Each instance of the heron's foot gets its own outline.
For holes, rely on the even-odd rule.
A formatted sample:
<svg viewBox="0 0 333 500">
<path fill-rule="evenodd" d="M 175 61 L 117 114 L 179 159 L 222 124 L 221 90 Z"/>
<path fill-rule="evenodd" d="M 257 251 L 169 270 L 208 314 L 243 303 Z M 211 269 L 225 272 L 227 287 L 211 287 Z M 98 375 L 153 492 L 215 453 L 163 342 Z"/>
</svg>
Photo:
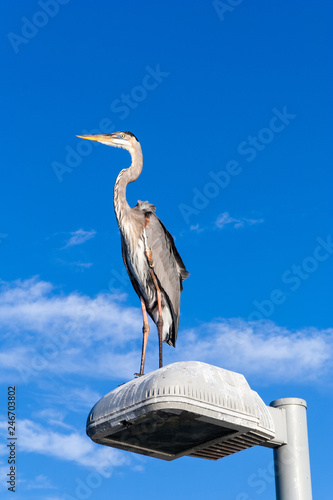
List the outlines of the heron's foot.
<svg viewBox="0 0 333 500">
<path fill-rule="evenodd" d="M 136 378 L 140 377 L 144 375 L 144 373 L 134 373 L 135 378 Z"/>
</svg>

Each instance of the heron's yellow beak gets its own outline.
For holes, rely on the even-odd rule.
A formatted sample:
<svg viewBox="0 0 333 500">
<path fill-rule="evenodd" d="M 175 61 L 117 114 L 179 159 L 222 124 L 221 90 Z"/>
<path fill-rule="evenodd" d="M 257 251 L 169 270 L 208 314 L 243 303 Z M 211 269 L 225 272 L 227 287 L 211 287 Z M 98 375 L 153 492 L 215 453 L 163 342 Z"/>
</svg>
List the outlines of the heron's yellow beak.
<svg viewBox="0 0 333 500">
<path fill-rule="evenodd" d="M 101 142 L 99 141 L 105 141 L 106 139 L 110 139 L 110 134 L 97 134 L 93 135 L 77 135 L 78 138 L 89 140 Z"/>
<path fill-rule="evenodd" d="M 77 135 L 77 137 L 87 140 L 94 141 L 104 144 L 104 145 L 124 148 L 127 149 L 126 146 L 126 141 L 123 139 L 119 137 L 119 133 L 113 133 L 109 134 L 105 134 L 83 135 Z"/>
</svg>

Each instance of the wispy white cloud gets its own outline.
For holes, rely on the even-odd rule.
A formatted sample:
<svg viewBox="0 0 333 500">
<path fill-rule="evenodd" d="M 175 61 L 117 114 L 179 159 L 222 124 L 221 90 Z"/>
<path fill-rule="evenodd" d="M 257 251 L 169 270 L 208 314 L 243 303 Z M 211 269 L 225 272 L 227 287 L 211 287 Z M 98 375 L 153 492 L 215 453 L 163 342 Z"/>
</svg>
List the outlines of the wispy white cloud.
<svg viewBox="0 0 333 500">
<path fill-rule="evenodd" d="M 48 496 L 44 497 L 44 500 L 64 500 L 64 496 L 55 496 L 51 495 L 53 496 Z"/>
<path fill-rule="evenodd" d="M 113 467 L 121 466 L 127 464 L 128 460 L 124 453 L 120 451 L 106 447 L 98 447 L 86 436 L 78 432 L 61 433 L 28 419 L 20 419 L 19 434 L 20 452 L 35 453 L 74 463 L 78 465 L 90 468 L 99 467 L 105 471 L 107 475 L 111 475 Z M 3 418 L 0 424 L 0 431 L 3 435 L 7 430 L 7 424 Z"/>
<path fill-rule="evenodd" d="M 79 262 L 73 262 L 72 265 L 77 266 L 77 267 L 86 269 L 92 267 L 93 263 L 86 262 L 82 262 L 78 261 Z"/>
<path fill-rule="evenodd" d="M 85 230 L 81 228 L 69 234 L 71 235 L 71 236 L 64 247 L 65 248 L 71 247 L 72 246 L 81 245 L 87 241 L 95 237 L 96 233 L 96 231 L 95 230 L 85 231 Z"/>
<path fill-rule="evenodd" d="M 190 227 L 190 231 L 197 232 L 195 233 L 200 233 L 204 231 L 205 229 L 199 226 L 201 225 L 197 224 L 195 225 L 191 225 Z"/>
<path fill-rule="evenodd" d="M 0 461 L 0 491 L 3 489 L 7 489 L 7 483 L 6 485 L 8 470 L 8 463 L 5 465 L 3 461 Z M 1 452 L 1 456 L 5 454 Z M 6 451 L 7 453 L 7 450 Z"/>
<path fill-rule="evenodd" d="M 48 496 L 44 497 L 44 500 L 64 500 L 64 496 L 55 496 L 51 495 L 53 496 Z"/>
<path fill-rule="evenodd" d="M 89 344 L 92 340 L 112 338 L 117 344 L 122 344 L 135 335 L 132 329 L 140 324 L 137 317 L 137 309 L 127 306 L 123 303 L 125 296 L 120 294 L 99 294 L 93 298 L 73 292 L 68 295 L 63 294 L 50 283 L 34 278 L 27 280 L 18 280 L 10 283 L 0 282 L 0 329 L 10 338 L 24 329 L 29 332 L 37 332 L 44 337 L 51 337 L 65 329 L 70 332 L 72 336 L 80 335 L 82 341 Z"/>
<path fill-rule="evenodd" d="M 14 368 L 26 382 L 33 376 L 37 376 L 42 373 L 64 374 L 68 373 L 95 376 L 99 376 L 103 373 L 106 377 L 125 376 L 136 354 L 132 346 L 137 337 L 141 337 L 142 323 L 140 310 L 123 304 L 124 295 L 99 294 L 93 298 L 75 293 L 64 295 L 57 290 L 49 283 L 34 279 L 4 283 L 0 288 L 0 332 L 4 345 L 0 353 L 0 376 L 5 376 L 6 370 L 12 374 Z"/>
<path fill-rule="evenodd" d="M 138 472 L 143 473 L 145 470 L 144 466 L 140 465 L 136 465 L 132 467 L 132 470 Z"/>
<path fill-rule="evenodd" d="M 215 228 L 222 229 L 228 226 L 233 228 L 238 229 L 257 224 L 263 223 L 265 221 L 261 218 L 254 218 L 240 217 L 236 218 L 231 216 L 228 212 L 223 212 L 218 216 L 214 222 L 208 225 L 203 227 L 198 224 L 190 225 L 189 230 L 190 232 L 198 234 L 208 231 L 217 230 Z"/>
<path fill-rule="evenodd" d="M 22 451 L 37 453 L 76 463 L 90 468 L 97 464 L 102 468 L 110 466 L 117 466 L 125 464 L 126 460 L 123 453 L 105 447 L 103 448 L 98 447 L 87 437 L 78 432 L 64 433 L 55 432 L 40 425 L 33 421 L 27 420 L 20 420 L 20 447 Z"/>
<path fill-rule="evenodd" d="M 62 428 L 73 429 L 73 427 L 66 422 L 66 419 L 76 413 L 80 414 L 85 413 L 92 408 L 92 406 L 104 395 L 91 388 L 87 383 L 82 382 L 82 376 L 78 381 L 73 379 L 64 383 L 54 384 L 54 379 L 51 378 L 50 381 L 42 385 L 43 397 L 43 410 L 32 413 L 33 418 L 40 419 L 50 425 L 55 425 Z"/>
<path fill-rule="evenodd" d="M 242 228 L 246 226 L 250 226 L 256 224 L 262 223 L 265 221 L 262 219 L 258 219 L 242 217 L 236 218 L 230 216 L 229 212 L 224 212 L 218 216 L 215 222 L 216 227 L 220 229 L 224 228 L 225 226 L 230 225 L 235 228 L 237 229 Z"/>
<path fill-rule="evenodd" d="M 73 268 L 78 271 L 83 271 L 92 267 L 93 265 L 94 264 L 90 262 L 74 261 L 72 262 L 61 259 L 58 258 L 57 261 L 58 262 L 63 265 L 69 267 Z"/>
<path fill-rule="evenodd" d="M 31 490 L 50 489 L 56 489 L 56 488 L 46 476 L 42 474 L 39 475 L 37 475 L 34 479 L 23 481 L 25 483 L 24 486 L 27 490 Z"/>
<path fill-rule="evenodd" d="M 67 424 L 64 420 L 67 414 L 59 409 L 51 408 L 43 408 L 42 410 L 36 411 L 32 413 L 33 419 L 41 419 L 49 425 L 53 427 L 53 428 L 58 427 L 64 428 L 66 429 L 73 430 L 72 425 Z"/>
<path fill-rule="evenodd" d="M 293 381 L 302 383 L 316 380 L 332 372 L 333 350 L 333 328 L 322 330 L 314 328 L 305 328 L 297 330 L 291 330 L 277 326 L 273 321 L 265 321 L 249 322 L 239 319 L 221 319 L 184 332 L 179 338 L 179 348 L 182 353 L 182 359 L 203 361 L 247 374 L 257 376 L 264 381 Z M 204 337 L 201 332 L 205 332 Z"/>
</svg>

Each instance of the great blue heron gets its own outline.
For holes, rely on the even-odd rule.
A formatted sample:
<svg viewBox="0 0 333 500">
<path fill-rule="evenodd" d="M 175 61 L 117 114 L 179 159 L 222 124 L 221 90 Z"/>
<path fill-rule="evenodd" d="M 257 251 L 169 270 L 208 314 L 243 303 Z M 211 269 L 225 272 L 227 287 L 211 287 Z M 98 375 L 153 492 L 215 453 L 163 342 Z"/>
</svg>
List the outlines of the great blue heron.
<svg viewBox="0 0 333 500">
<path fill-rule="evenodd" d="M 162 354 L 162 345 L 163 341 L 175 347 L 178 330 L 180 307 L 180 294 L 182 290 L 182 281 L 187 278 L 189 274 L 175 246 L 173 238 L 155 214 L 156 207 L 148 202 L 138 201 L 136 206 L 132 209 L 128 204 L 126 198 L 126 188 L 128 184 L 137 180 L 142 171 L 143 159 L 141 146 L 135 135 L 128 131 L 99 135 L 86 135 L 78 137 L 99 142 L 106 145 L 125 149 L 131 154 L 132 162 L 129 168 L 121 170 L 114 185 L 114 208 L 121 235 L 122 252 L 123 260 L 133 286 L 141 301 L 143 320 L 143 338 L 140 371 L 138 375 L 143 376 L 149 330 L 147 312 L 157 326 L 159 342 L 159 366 L 163 367 Z"/>
</svg>

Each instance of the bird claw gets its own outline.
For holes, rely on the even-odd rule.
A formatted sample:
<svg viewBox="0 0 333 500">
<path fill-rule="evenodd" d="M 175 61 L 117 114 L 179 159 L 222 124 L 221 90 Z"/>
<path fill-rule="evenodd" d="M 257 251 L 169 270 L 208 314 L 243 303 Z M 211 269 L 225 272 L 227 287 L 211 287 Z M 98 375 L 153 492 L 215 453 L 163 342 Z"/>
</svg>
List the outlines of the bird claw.
<svg viewBox="0 0 333 500">
<path fill-rule="evenodd" d="M 140 377 L 144 375 L 142 372 L 142 374 L 140 373 L 134 373 L 135 378 L 136 378 Z"/>
</svg>

